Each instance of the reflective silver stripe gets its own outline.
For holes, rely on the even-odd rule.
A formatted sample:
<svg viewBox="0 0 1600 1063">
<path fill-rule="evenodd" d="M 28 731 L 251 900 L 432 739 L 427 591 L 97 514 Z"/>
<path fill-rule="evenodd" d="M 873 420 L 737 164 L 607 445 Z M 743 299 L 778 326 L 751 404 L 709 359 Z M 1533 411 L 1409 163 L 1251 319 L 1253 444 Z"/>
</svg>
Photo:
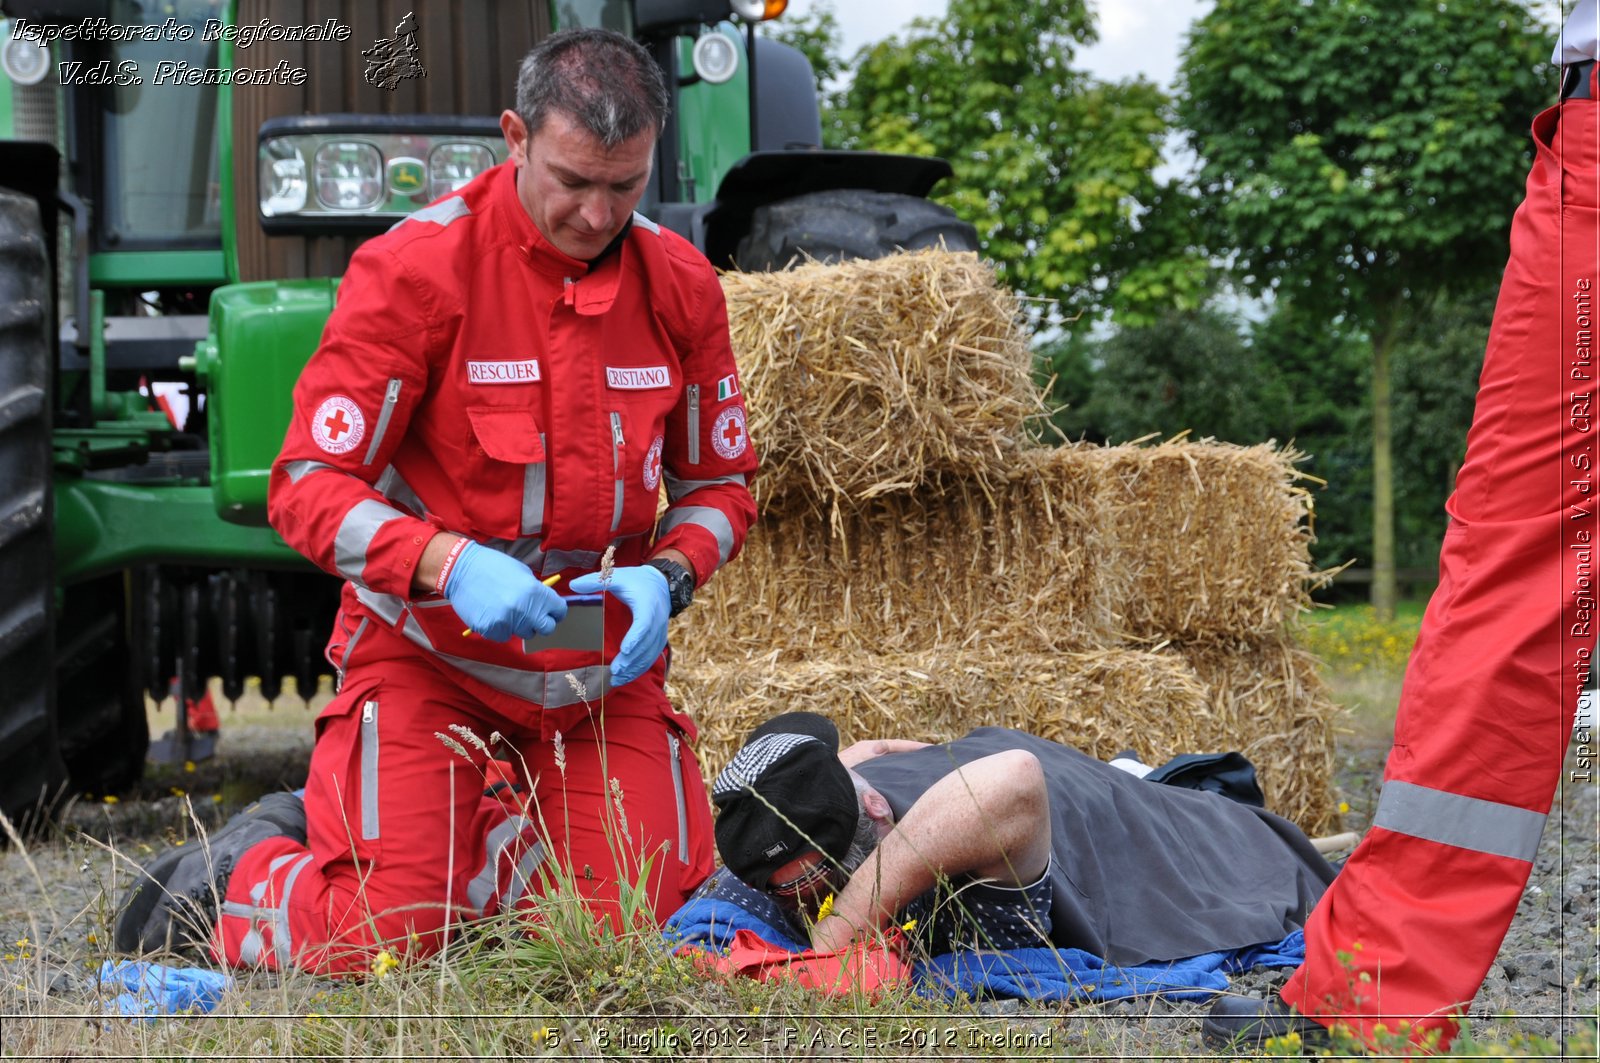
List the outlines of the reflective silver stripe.
<svg viewBox="0 0 1600 1063">
<path fill-rule="evenodd" d="M 381 619 L 390 624 L 398 623 L 405 610 L 405 602 L 396 596 L 378 593 L 357 585 L 356 592 L 357 598 Z"/>
<path fill-rule="evenodd" d="M 634 224 L 639 227 L 652 234 L 659 235 L 660 229 L 658 224 L 635 210 L 632 217 Z"/>
<path fill-rule="evenodd" d="M 680 759 L 680 741 L 676 733 L 669 729 L 667 733 L 668 737 L 670 765 L 676 803 L 678 832 L 677 852 L 680 862 L 685 864 L 689 863 L 688 846 L 688 828 L 683 771 Z"/>
<path fill-rule="evenodd" d="M 524 484 L 521 517 L 521 531 L 523 535 L 531 535 L 536 533 L 542 528 L 544 503 L 546 490 L 546 462 L 538 462 L 525 465 Z M 544 433 L 539 434 L 541 452 L 545 452 L 546 438 Z"/>
<path fill-rule="evenodd" d="M 401 512 L 382 502 L 368 498 L 358 503 L 347 512 L 338 529 L 334 540 L 335 566 L 340 575 L 355 583 L 361 583 L 367 557 L 367 551 L 380 528 L 389 521 L 405 516 Z"/>
<path fill-rule="evenodd" d="M 390 228 L 396 228 L 407 222 L 433 222 L 445 227 L 458 218 L 472 215 L 462 196 L 454 196 L 445 200 L 409 214 Z"/>
<path fill-rule="evenodd" d="M 340 660 L 339 669 L 341 676 L 347 670 L 349 660 L 357 645 L 370 623 L 370 618 L 363 618 L 355 631 L 346 645 L 345 651 Z"/>
<path fill-rule="evenodd" d="M 543 561 L 542 542 L 537 538 L 523 538 L 510 540 L 498 539 L 484 541 L 481 545 L 509 556 L 524 563 L 530 570 L 539 571 Z"/>
<path fill-rule="evenodd" d="M 665 478 L 669 503 L 675 503 L 690 493 L 704 488 L 725 485 L 736 485 L 742 487 L 749 487 L 745 474 L 738 473 L 707 480 L 684 480 L 666 472 Z"/>
<path fill-rule="evenodd" d="M 545 555 L 540 575 L 548 576 L 569 568 L 595 569 L 598 565 L 601 556 L 599 552 L 583 550 L 552 550 Z"/>
<path fill-rule="evenodd" d="M 486 856 L 484 865 L 467 886 L 468 904 L 481 915 L 489 899 L 493 895 L 497 879 L 498 862 L 508 846 L 527 828 L 532 825 L 532 820 L 521 816 L 510 816 L 490 831 L 486 837 Z"/>
<path fill-rule="evenodd" d="M 391 378 L 388 382 L 385 396 L 363 464 L 370 466 L 376 457 L 399 399 L 402 383 L 399 378 Z"/>
<path fill-rule="evenodd" d="M 1399 781 L 1390 780 L 1383 785 L 1372 824 L 1387 830 L 1468 850 L 1529 862 L 1535 857 L 1546 816 L 1526 809 Z"/>
<path fill-rule="evenodd" d="M 567 616 L 550 635 L 528 637 L 523 640 L 523 651 L 528 654 L 545 650 L 566 649 L 599 652 L 604 649 L 604 630 L 602 601 L 580 603 L 570 602 Z"/>
<path fill-rule="evenodd" d="M 390 464 L 380 476 L 374 486 L 376 490 L 390 500 L 408 509 L 413 516 L 422 517 L 427 513 L 427 508 L 420 498 L 394 467 Z"/>
<path fill-rule="evenodd" d="M 603 665 L 549 672 L 536 672 L 457 657 L 435 648 L 413 616 L 409 616 L 406 603 L 395 596 L 380 594 L 358 586 L 356 592 L 359 600 L 388 624 L 401 624 L 399 632 L 406 638 L 471 677 L 495 689 L 548 708 L 556 708 L 588 701 L 593 702 L 611 691 L 609 666 Z M 572 686 L 569 675 L 583 686 L 585 692 L 581 696 Z M 443 603 L 416 603 L 416 608 Z"/>
<path fill-rule="evenodd" d="M 325 470 L 339 472 L 337 468 L 328 464 L 317 461 L 307 460 L 288 462 L 284 467 L 291 484 L 296 484 L 306 475 L 312 472 Z"/>
<path fill-rule="evenodd" d="M 526 892 L 535 872 L 544 859 L 545 853 L 542 842 L 537 842 L 524 853 L 513 870 L 512 878 L 507 887 L 500 897 L 500 907 L 502 911 L 508 911 L 516 900 Z"/>
<path fill-rule="evenodd" d="M 286 878 L 279 899 L 279 904 L 274 914 L 274 949 L 281 966 L 286 968 L 292 964 L 294 954 L 289 917 L 290 900 L 297 878 L 314 857 L 308 851 L 290 871 Z"/>
<path fill-rule="evenodd" d="M 361 836 L 365 841 L 380 838 L 378 800 L 379 790 L 378 701 L 369 699 L 363 704 L 360 730 L 361 740 Z"/>
<path fill-rule="evenodd" d="M 690 384 L 686 386 L 687 414 L 687 447 L 688 463 L 693 464 L 700 464 L 700 384 Z"/>
<path fill-rule="evenodd" d="M 719 551 L 719 564 L 727 562 L 733 548 L 733 530 L 727 517 L 719 510 L 710 507 L 686 506 L 668 510 L 659 525 L 659 534 L 663 535 L 682 524 L 689 523 L 700 527 L 712 534 L 716 541 Z"/>
</svg>

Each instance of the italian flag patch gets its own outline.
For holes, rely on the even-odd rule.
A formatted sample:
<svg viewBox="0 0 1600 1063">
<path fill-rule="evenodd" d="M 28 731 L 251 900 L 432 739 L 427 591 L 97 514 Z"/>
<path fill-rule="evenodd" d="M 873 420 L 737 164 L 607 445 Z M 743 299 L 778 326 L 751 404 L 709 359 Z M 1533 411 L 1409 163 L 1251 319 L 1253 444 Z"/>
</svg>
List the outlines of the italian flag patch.
<svg viewBox="0 0 1600 1063">
<path fill-rule="evenodd" d="M 717 400 L 722 401 L 737 395 L 739 391 L 736 374 L 731 374 L 717 381 Z"/>
</svg>

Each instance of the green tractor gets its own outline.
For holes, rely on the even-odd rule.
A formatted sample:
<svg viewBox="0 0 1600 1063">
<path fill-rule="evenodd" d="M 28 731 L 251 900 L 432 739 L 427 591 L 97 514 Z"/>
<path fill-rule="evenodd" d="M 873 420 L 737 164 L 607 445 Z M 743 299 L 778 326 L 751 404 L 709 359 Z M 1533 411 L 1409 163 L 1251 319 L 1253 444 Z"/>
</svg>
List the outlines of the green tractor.
<svg viewBox="0 0 1600 1063">
<path fill-rule="evenodd" d="M 820 258 L 873 257 L 903 247 L 975 248 L 976 232 L 924 196 L 950 169 L 942 160 L 822 150 L 813 74 L 801 53 L 755 34 L 755 23 L 781 13 L 786 0 L 555 0 L 310 4 L 249 0 L 0 0 L 0 516 L 0 810 L 14 820 L 42 820 L 66 790 L 109 792 L 139 779 L 149 743 L 144 696 L 177 693 L 177 748 L 187 750 L 183 705 L 214 675 L 231 699 L 254 674 L 272 698 L 286 675 L 312 689 L 339 585 L 288 548 L 264 521 L 267 474 L 288 422 L 291 387 L 318 340 L 354 247 L 505 157 L 496 117 L 510 101 L 519 60 L 542 36 L 565 26 L 605 26 L 635 36 L 659 59 L 676 96 L 642 212 L 688 237 L 722 268 L 779 269 L 801 252 Z"/>
</svg>

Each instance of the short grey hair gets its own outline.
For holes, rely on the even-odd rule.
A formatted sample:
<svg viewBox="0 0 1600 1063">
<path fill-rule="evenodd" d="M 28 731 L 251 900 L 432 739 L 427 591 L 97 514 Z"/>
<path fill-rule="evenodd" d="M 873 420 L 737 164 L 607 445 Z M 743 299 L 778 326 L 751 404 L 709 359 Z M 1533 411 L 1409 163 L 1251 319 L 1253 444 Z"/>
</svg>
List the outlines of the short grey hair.
<svg viewBox="0 0 1600 1063">
<path fill-rule="evenodd" d="M 856 792 L 858 809 L 857 821 L 854 834 L 846 853 L 839 863 L 847 873 L 852 874 L 863 864 L 880 843 L 877 823 L 867 811 L 865 799 L 866 792 L 875 789 L 866 780 L 852 769 L 847 769 Z"/>
<path fill-rule="evenodd" d="M 563 113 L 599 140 L 609 150 L 649 129 L 658 138 L 664 126 L 671 100 L 660 68 L 645 48 L 624 35 L 608 30 L 581 27 L 552 34 L 527 54 L 520 67 L 516 90 L 516 111 L 532 137 L 555 110 Z"/>
</svg>

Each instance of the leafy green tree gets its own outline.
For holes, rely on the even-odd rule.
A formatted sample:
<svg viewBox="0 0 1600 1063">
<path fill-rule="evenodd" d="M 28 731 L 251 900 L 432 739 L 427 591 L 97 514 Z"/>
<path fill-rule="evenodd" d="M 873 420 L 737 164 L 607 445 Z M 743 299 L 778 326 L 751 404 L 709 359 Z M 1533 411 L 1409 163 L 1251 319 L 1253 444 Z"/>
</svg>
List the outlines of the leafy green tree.
<svg viewBox="0 0 1600 1063">
<path fill-rule="evenodd" d="M 1210 437 L 1243 444 L 1287 438 L 1290 427 L 1290 396 L 1283 378 L 1264 363 L 1258 350 L 1246 341 L 1236 318 L 1210 307 L 1195 311 L 1172 311 L 1152 325 L 1122 328 L 1099 347 L 1100 368 L 1093 380 L 1087 416 L 1111 444 L 1155 433 L 1169 437 L 1187 429 L 1195 439 Z"/>
<path fill-rule="evenodd" d="M 826 139 L 842 146 L 940 156 L 950 160 L 956 175 L 940 198 L 977 227 L 986 255 L 1000 264 L 1007 284 L 1058 307 L 1058 320 L 1083 312 L 1092 318 L 1114 311 L 1128 321 L 1151 321 L 1168 307 L 1196 308 L 1205 300 L 1211 274 L 1206 255 L 1189 240 L 1194 203 L 1177 190 L 1160 188 L 1153 176 L 1169 126 L 1166 96 L 1148 80 L 1105 84 L 1072 67 L 1075 50 L 1095 37 L 1092 14 L 1085 0 L 952 0 L 943 18 L 915 20 L 903 35 L 861 50 L 851 84 L 833 99 Z"/>
<path fill-rule="evenodd" d="M 1529 159 L 1528 118 L 1553 95 L 1549 33 L 1515 0 L 1219 0 L 1191 33 L 1181 63 L 1177 113 L 1203 163 L 1198 184 L 1220 245 L 1233 250 L 1239 278 L 1255 289 L 1270 289 L 1329 320 L 1347 316 L 1370 340 L 1373 498 L 1373 600 L 1381 615 L 1392 614 L 1395 590 L 1392 358 L 1405 321 L 1451 289 L 1478 283 L 1503 265 L 1509 222 Z"/>
</svg>

